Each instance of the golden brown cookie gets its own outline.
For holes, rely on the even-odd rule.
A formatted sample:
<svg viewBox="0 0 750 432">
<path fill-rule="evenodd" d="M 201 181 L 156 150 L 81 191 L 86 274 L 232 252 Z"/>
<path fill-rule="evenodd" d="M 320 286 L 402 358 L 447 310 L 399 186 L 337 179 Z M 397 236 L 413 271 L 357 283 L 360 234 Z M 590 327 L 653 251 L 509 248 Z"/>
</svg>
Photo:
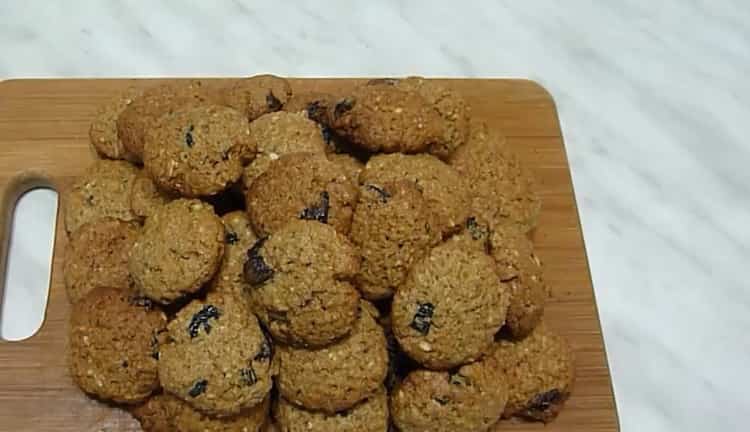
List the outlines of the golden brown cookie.
<svg viewBox="0 0 750 432">
<path fill-rule="evenodd" d="M 495 335 L 504 323 L 510 295 L 509 289 L 498 278 L 493 260 L 482 251 L 450 240 L 435 248 L 424 258 L 412 267 L 403 285 L 396 291 L 392 306 L 392 324 L 394 333 L 402 349 L 412 358 L 429 369 L 447 369 L 478 359 L 492 347 Z"/>
<path fill-rule="evenodd" d="M 470 109 L 466 101 L 456 92 L 443 85 L 438 83 L 434 80 L 427 79 L 420 77 L 409 77 L 404 79 L 371 80 L 371 85 L 393 85 L 401 89 L 418 93 L 435 109 L 442 119 L 442 133 L 440 138 L 427 149 L 430 153 L 446 161 L 452 153 L 466 142 L 468 138 L 470 127 L 469 123 Z"/>
<path fill-rule="evenodd" d="M 117 132 L 125 148 L 139 160 L 143 154 L 145 134 L 153 127 L 155 122 L 162 116 L 178 108 L 183 108 L 187 106 L 218 103 L 220 97 L 201 80 L 185 80 L 155 86 L 145 89 L 141 95 L 137 97 L 122 111 L 117 119 Z"/>
<path fill-rule="evenodd" d="M 250 123 L 250 138 L 257 151 L 257 155 L 254 161 L 246 166 L 243 175 L 243 183 L 246 189 L 250 187 L 253 181 L 268 168 L 269 164 L 283 155 L 291 153 L 311 153 L 324 154 L 326 150 L 326 144 L 321 134 L 321 127 L 301 113 L 278 112 L 265 115 Z"/>
<path fill-rule="evenodd" d="M 505 138 L 478 122 L 478 125 L 472 124 L 472 133 L 467 144 L 457 149 L 450 159 L 450 164 L 465 178 L 473 196 L 473 211 L 489 222 L 491 226 L 511 223 L 518 224 L 526 233 L 535 227 L 542 203 L 535 191 L 534 183 L 530 173 L 522 166 L 518 158 L 505 144 Z"/>
<path fill-rule="evenodd" d="M 71 188 L 65 197 L 64 207 L 66 232 L 70 234 L 84 224 L 102 218 L 109 217 L 125 221 L 131 221 L 136 220 L 136 216 L 131 210 L 129 200 L 130 191 L 137 173 L 137 169 L 129 163 L 122 161 L 100 160 L 87 168 L 83 175 L 75 180 Z"/>
<path fill-rule="evenodd" d="M 224 190 L 239 179 L 242 173 L 242 163 L 244 158 L 255 153 L 254 143 L 249 138 L 249 130 L 247 121 L 239 112 L 231 108 L 211 105 L 181 107 L 161 117 L 148 132 L 145 136 L 143 154 L 144 169 L 160 188 L 189 197 L 214 195 Z"/>
<path fill-rule="evenodd" d="M 292 90 L 286 79 L 268 74 L 264 74 L 237 80 L 224 89 L 224 102 L 247 116 L 248 120 L 252 121 L 265 114 L 281 110 L 292 95 Z"/>
<path fill-rule="evenodd" d="M 128 260 L 130 252 L 140 233 L 140 226 L 134 222 L 126 222 L 110 218 L 104 218 L 85 224 L 72 234 L 66 246 L 63 273 L 68 299 L 72 302 L 78 301 L 94 288 L 101 287 L 114 288 L 134 292 L 128 269 Z"/>
<path fill-rule="evenodd" d="M 222 216 L 225 232 L 225 252 L 220 266 L 210 283 L 209 288 L 212 291 L 233 293 L 239 296 L 246 295 L 249 291 L 250 286 L 244 277 L 244 266 L 247 259 L 247 252 L 258 239 L 254 232 L 249 218 L 245 211 L 233 211 Z"/>
<path fill-rule="evenodd" d="M 378 392 L 364 401 L 345 411 L 334 414 L 327 414 L 323 412 L 310 411 L 288 402 L 284 398 L 279 398 L 274 407 L 274 416 L 281 432 L 387 432 L 389 423 L 388 406 L 388 397 L 385 388 L 381 388 Z"/>
<path fill-rule="evenodd" d="M 508 388 L 505 378 L 492 357 L 487 357 L 477 362 L 461 366 L 457 371 L 445 372 L 422 370 L 411 372 L 393 392 L 390 399 L 390 406 L 393 422 L 402 431 L 425 432 L 477 432 L 486 431 L 498 421 L 508 399 Z"/>
<path fill-rule="evenodd" d="M 138 290 L 153 300 L 168 304 L 184 295 L 198 291 L 202 285 L 210 280 L 218 269 L 224 253 L 224 226 L 209 204 L 196 200 L 178 199 L 163 206 L 154 212 L 146 221 L 141 235 L 132 250 L 128 265 L 132 277 Z"/>
<path fill-rule="evenodd" d="M 205 301 L 195 300 L 179 311 L 173 321 L 169 322 L 167 342 L 160 349 L 158 373 L 164 389 L 205 414 L 220 417 L 236 415 L 263 402 L 271 389 L 273 372 L 271 367 L 272 347 L 244 300 L 231 294 L 209 293 Z"/>
<path fill-rule="evenodd" d="M 412 155 L 396 154 L 376 155 L 370 159 L 360 176 L 361 183 L 383 184 L 403 179 L 413 181 L 421 191 L 431 211 L 437 218 L 441 232 L 445 235 L 458 230 L 469 215 L 471 200 L 469 187 L 461 176 L 451 167 L 435 157 L 427 154 Z"/>
<path fill-rule="evenodd" d="M 358 184 L 359 176 L 365 166 L 365 165 L 352 155 L 344 153 L 337 154 L 328 154 L 327 157 L 329 161 L 339 166 L 344 171 L 347 176 L 354 184 Z"/>
<path fill-rule="evenodd" d="M 130 87 L 99 108 L 90 126 L 89 133 L 90 142 L 98 154 L 102 157 L 112 159 L 122 159 L 134 161 L 138 159 L 125 148 L 118 134 L 117 127 L 117 119 L 124 109 L 131 104 L 134 99 L 140 95 L 141 91 L 132 87 Z"/>
<path fill-rule="evenodd" d="M 318 410 L 331 414 L 351 408 L 359 402 L 375 394 L 382 386 L 388 369 L 388 355 L 383 331 L 374 318 L 377 313 L 373 306 L 366 302 L 362 302 L 360 317 L 350 335 L 338 343 L 315 350 L 301 349 L 279 345 L 277 354 L 279 370 L 277 382 L 280 395 L 290 402 L 311 410 Z"/>
<path fill-rule="evenodd" d="M 253 182 L 246 195 L 248 211 L 256 233 L 260 236 L 265 236 L 278 230 L 291 221 L 299 219 L 314 220 L 331 226 L 344 235 L 349 233 L 352 218 L 358 195 L 356 180 L 350 179 L 342 168 L 326 159 L 325 155 L 305 153 L 296 153 L 283 156 L 269 165 L 267 170 Z"/>
<path fill-rule="evenodd" d="M 532 243 L 516 225 L 496 226 L 490 237 L 490 243 L 491 255 L 496 263 L 498 273 L 502 281 L 509 285 L 511 294 L 505 327 L 513 338 L 522 338 L 529 334 L 540 322 L 543 314 L 544 304 L 548 296 L 548 290 L 544 282 L 542 264 L 536 254 Z"/>
<path fill-rule="evenodd" d="M 169 202 L 177 198 L 176 194 L 170 193 L 158 188 L 151 178 L 141 170 L 134 179 L 129 198 L 132 212 L 142 221 L 153 213 L 157 209 Z"/>
<path fill-rule="evenodd" d="M 256 432 L 265 431 L 264 426 L 268 421 L 269 401 L 271 397 L 266 397 L 265 401 L 234 416 L 218 418 L 208 416 L 194 409 L 189 405 L 181 400 L 169 394 L 154 395 L 145 403 L 130 410 L 134 417 L 139 421 L 144 432 Z"/>
<path fill-rule="evenodd" d="M 404 91 L 393 86 L 361 86 L 355 90 L 351 96 L 339 100 L 332 109 L 330 121 L 334 131 L 350 140 L 355 144 L 370 151 L 390 153 L 395 152 L 412 153 L 421 152 L 439 140 L 442 132 L 440 117 L 431 105 L 416 92 Z"/>
<path fill-rule="evenodd" d="M 431 247 L 440 241 L 441 235 L 437 222 L 422 194 L 413 182 L 403 180 L 398 182 L 380 185 L 366 184 L 361 187 L 359 199 L 352 222 L 351 238 L 362 254 L 362 265 L 356 277 L 357 284 L 364 297 L 375 300 L 390 297 L 402 283 L 413 263 L 425 256 Z"/>
<path fill-rule="evenodd" d="M 157 374 L 158 336 L 166 327 L 166 316 L 145 299 L 137 299 L 122 291 L 110 288 L 96 288 L 73 305 L 70 316 L 69 338 L 70 372 L 73 379 L 83 391 L 102 399 L 122 403 L 136 403 L 143 400 L 160 387 Z"/>
<path fill-rule="evenodd" d="M 349 240 L 329 226 L 314 221 L 294 220 L 277 232 L 256 242 L 249 251 L 245 266 L 245 276 L 251 286 L 250 291 L 254 310 L 273 336 L 282 342 L 305 346 L 322 346 L 341 338 L 350 332 L 358 316 L 359 294 L 350 281 L 359 269 L 359 255 Z"/>
<path fill-rule="evenodd" d="M 567 340 L 551 331 L 542 323 L 527 337 L 520 341 L 501 341 L 496 344 L 496 349 L 492 355 L 507 378 L 509 389 L 509 399 L 503 414 L 504 418 L 514 416 L 547 423 L 557 416 L 571 392 L 575 376 L 573 354 Z"/>
</svg>

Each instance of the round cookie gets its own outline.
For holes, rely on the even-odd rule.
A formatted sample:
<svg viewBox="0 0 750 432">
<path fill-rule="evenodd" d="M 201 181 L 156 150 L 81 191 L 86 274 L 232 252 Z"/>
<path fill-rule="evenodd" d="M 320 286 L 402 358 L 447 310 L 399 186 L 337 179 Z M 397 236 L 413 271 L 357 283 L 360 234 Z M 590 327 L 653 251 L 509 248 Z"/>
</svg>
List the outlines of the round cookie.
<svg viewBox="0 0 750 432">
<path fill-rule="evenodd" d="M 362 301 L 360 317 L 350 335 L 338 343 L 315 350 L 309 350 L 279 345 L 277 355 L 279 371 L 277 384 L 280 395 L 290 402 L 311 410 L 318 410 L 331 414 L 351 408 L 359 402 L 375 394 L 382 386 L 388 370 L 388 356 L 385 338 L 382 329 L 375 320 L 377 312 L 373 306 Z"/>
<path fill-rule="evenodd" d="M 246 295 L 250 287 L 244 277 L 244 266 L 247 259 L 247 252 L 258 239 L 253 231 L 250 220 L 245 211 L 234 211 L 221 216 L 225 231 L 224 239 L 225 245 L 225 252 L 219 268 L 209 285 L 211 291 L 234 293 L 239 296 Z"/>
<path fill-rule="evenodd" d="M 70 372 L 73 379 L 83 391 L 102 399 L 122 403 L 136 403 L 143 400 L 160 387 L 157 373 L 158 341 L 158 335 L 166 327 L 166 316 L 143 299 L 135 299 L 123 291 L 110 288 L 96 288 L 72 306 L 70 317 L 69 336 Z"/>
<path fill-rule="evenodd" d="M 72 234 L 66 246 L 63 273 L 68 298 L 72 303 L 79 300 L 96 287 L 109 287 L 129 291 L 133 290 L 128 268 L 128 256 L 139 235 L 140 227 L 136 222 L 126 222 L 110 218 L 103 218 L 83 225 Z"/>
<path fill-rule="evenodd" d="M 496 268 L 501 280 L 509 286 L 511 295 L 505 326 L 511 336 L 515 338 L 522 338 L 529 334 L 541 320 L 544 308 L 544 304 L 548 296 L 548 290 L 544 282 L 541 262 L 534 252 L 533 244 L 517 226 L 513 225 L 495 227 L 490 237 L 490 243 L 491 255 L 496 263 Z"/>
<path fill-rule="evenodd" d="M 352 182 L 356 184 L 358 181 L 360 174 L 365 167 L 365 165 L 352 155 L 343 153 L 337 154 L 328 154 L 327 159 L 341 168 Z"/>
<path fill-rule="evenodd" d="M 179 199 L 167 204 L 156 210 L 146 221 L 141 235 L 132 249 L 128 265 L 131 275 L 138 290 L 151 299 L 164 303 L 169 303 L 187 294 L 198 291 L 204 283 L 208 282 L 217 270 L 224 254 L 224 229 L 223 224 L 210 205 L 197 200 Z"/>
<path fill-rule="evenodd" d="M 362 254 L 362 264 L 356 278 L 357 285 L 365 298 L 372 299 L 389 298 L 402 283 L 413 263 L 425 256 L 431 247 L 440 241 L 441 234 L 436 221 L 421 193 L 413 182 L 403 180 L 398 182 L 381 185 L 367 184 L 361 187 L 359 200 L 352 220 L 351 238 Z"/>
<path fill-rule="evenodd" d="M 393 392 L 390 399 L 390 408 L 393 421 L 400 431 L 427 432 L 477 432 L 486 431 L 499 420 L 508 398 L 508 388 L 505 378 L 492 357 L 486 357 L 480 361 L 462 366 L 456 372 L 444 372 L 421 370 L 411 372 Z"/>
<path fill-rule="evenodd" d="M 146 133 L 151 130 L 159 118 L 175 109 L 190 106 L 218 102 L 219 97 L 200 80 L 189 80 L 168 84 L 163 84 L 145 89 L 141 95 L 137 97 L 122 111 L 117 119 L 117 132 L 125 148 L 136 158 L 140 160 L 143 154 Z"/>
<path fill-rule="evenodd" d="M 560 411 L 570 394 L 574 381 L 574 358 L 571 348 L 564 338 L 552 332 L 542 323 L 525 339 L 518 341 L 510 341 L 502 340 L 496 344 L 496 348 L 492 356 L 497 362 L 500 369 L 506 376 L 509 388 L 509 399 L 503 414 L 504 418 L 515 416 L 527 419 L 548 422 L 554 419 Z"/>
<path fill-rule="evenodd" d="M 244 410 L 262 403 L 271 389 L 273 372 L 271 367 L 272 347 L 245 301 L 231 294 L 209 293 L 205 301 L 195 300 L 180 310 L 168 326 L 168 341 L 161 348 L 158 368 L 159 378 L 165 390 L 181 399 L 202 413 L 216 417 L 236 415 Z"/>
<path fill-rule="evenodd" d="M 444 235 L 456 231 L 469 215 L 471 200 L 469 188 L 462 177 L 452 168 L 432 155 L 425 154 L 413 155 L 406 155 L 398 153 L 373 156 L 368 162 L 360 177 L 362 183 L 382 184 L 403 179 L 413 181 L 422 192 L 432 213 L 436 215 L 440 229 Z"/>
<path fill-rule="evenodd" d="M 362 86 L 354 90 L 352 96 L 339 100 L 334 106 L 330 114 L 331 126 L 334 131 L 350 140 L 355 144 L 370 151 L 391 153 L 396 152 L 412 153 L 421 152 L 439 140 L 442 132 L 440 116 L 417 92 L 404 91 L 393 86 Z"/>
<path fill-rule="evenodd" d="M 285 105 L 292 95 L 292 91 L 288 82 L 283 78 L 268 74 L 263 74 L 237 80 L 224 89 L 224 102 L 228 105 L 241 112 L 251 121 L 255 120 L 265 114 L 278 111 Z"/>
<path fill-rule="evenodd" d="M 119 137 L 117 129 L 117 119 L 122 112 L 142 91 L 129 86 L 129 88 L 99 108 L 90 126 L 89 133 L 90 142 L 99 156 L 106 158 L 113 159 L 123 159 L 133 161 L 138 159 L 125 148 Z"/>
<path fill-rule="evenodd" d="M 136 217 L 131 210 L 129 200 L 130 191 L 138 170 L 132 165 L 124 161 L 98 160 L 86 170 L 84 174 L 75 181 L 66 196 L 64 207 L 66 232 L 70 234 L 84 224 L 102 218 L 109 217 L 125 221 L 134 221 Z"/>
<path fill-rule="evenodd" d="M 294 220 L 277 232 L 259 240 L 250 248 L 245 266 L 245 277 L 251 286 L 250 291 L 253 309 L 276 340 L 302 346 L 323 346 L 343 337 L 351 331 L 358 316 L 359 294 L 350 281 L 359 269 L 359 255 L 349 240 L 329 226 L 314 221 Z"/>
<path fill-rule="evenodd" d="M 145 403 L 131 410 L 131 414 L 139 421 L 144 432 L 245 432 L 256 432 L 265 431 L 264 427 L 268 420 L 268 412 L 270 397 L 266 397 L 264 402 L 248 409 L 235 416 L 220 418 L 214 418 L 203 414 L 179 399 L 169 394 L 161 394 L 152 397 Z"/>
<path fill-rule="evenodd" d="M 429 153 L 445 160 L 459 147 L 467 141 L 470 129 L 470 109 L 466 101 L 456 92 L 434 81 L 419 77 L 409 77 L 404 79 L 373 80 L 374 84 L 391 84 L 401 89 L 416 92 L 426 100 L 437 112 L 443 121 L 441 138 L 428 148 Z"/>
<path fill-rule="evenodd" d="M 256 159 L 246 167 L 243 174 L 244 187 L 249 188 L 254 180 L 267 169 L 270 163 L 283 155 L 291 153 L 313 153 L 322 154 L 326 152 L 327 147 L 319 125 L 309 119 L 302 113 L 278 112 L 264 115 L 250 124 L 250 138 L 257 151 Z"/>
<path fill-rule="evenodd" d="M 381 388 L 378 392 L 364 401 L 345 411 L 334 414 L 329 414 L 311 411 L 298 407 L 280 397 L 274 407 L 274 416 L 278 424 L 280 432 L 387 432 L 389 423 L 388 406 L 388 397 L 385 388 Z"/>
<path fill-rule="evenodd" d="M 472 131 L 469 142 L 455 151 L 449 163 L 466 179 L 473 197 L 472 207 L 477 214 L 490 222 L 491 226 L 511 223 L 518 224 L 526 233 L 535 227 L 541 206 L 540 199 L 534 190 L 533 179 L 521 164 L 517 156 L 506 147 L 504 138 L 499 134 L 486 128 L 481 122 L 477 125 L 472 124 Z"/>
<path fill-rule="evenodd" d="M 246 120 L 238 111 L 225 107 L 209 105 L 181 107 L 161 117 L 145 136 L 143 155 L 144 169 L 160 188 L 190 197 L 214 195 L 224 190 L 239 179 L 242 173 L 243 158 L 255 152 L 252 142 L 249 138 L 249 128 Z"/>
<path fill-rule="evenodd" d="M 144 220 L 160 207 L 177 198 L 177 196 L 162 190 L 158 188 L 151 178 L 142 171 L 136 175 L 132 185 L 129 198 L 131 210 L 140 220 Z"/>
<path fill-rule="evenodd" d="M 325 154 L 295 153 L 285 155 L 269 164 L 268 169 L 254 181 L 247 191 L 246 200 L 248 211 L 256 233 L 260 236 L 265 236 L 278 230 L 292 220 L 301 219 L 314 220 L 331 226 L 344 235 L 349 233 L 352 218 L 358 195 L 356 180 L 350 179 L 342 168 L 326 159 Z"/>
<path fill-rule="evenodd" d="M 431 250 L 428 255 L 412 267 L 405 281 L 395 293 L 392 308 L 392 324 L 394 333 L 402 349 L 412 358 L 429 369 L 447 369 L 478 359 L 492 347 L 495 335 L 504 323 L 510 295 L 508 288 L 498 278 L 493 260 L 482 251 L 451 240 Z"/>
</svg>

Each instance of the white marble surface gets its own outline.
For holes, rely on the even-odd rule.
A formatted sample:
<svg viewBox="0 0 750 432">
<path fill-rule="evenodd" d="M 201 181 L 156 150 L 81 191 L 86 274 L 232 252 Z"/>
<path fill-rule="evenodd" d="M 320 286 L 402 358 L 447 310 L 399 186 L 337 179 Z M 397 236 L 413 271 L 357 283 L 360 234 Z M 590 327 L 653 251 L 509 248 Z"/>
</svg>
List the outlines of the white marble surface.
<svg viewBox="0 0 750 432">
<path fill-rule="evenodd" d="M 302 76 L 400 75 L 412 74 L 479 77 L 500 76 L 529 77 L 543 83 L 556 99 L 560 112 L 603 326 L 623 431 L 741 431 L 750 428 L 741 422 L 750 410 L 750 375 L 744 369 L 750 362 L 750 290 L 742 272 L 750 259 L 750 145 L 746 142 L 750 131 L 750 3 L 743 1 L 619 1 L 437 2 L 405 1 L 209 2 L 82 1 L 52 2 L 0 2 L 0 77 L 247 75 L 262 72 Z"/>
</svg>

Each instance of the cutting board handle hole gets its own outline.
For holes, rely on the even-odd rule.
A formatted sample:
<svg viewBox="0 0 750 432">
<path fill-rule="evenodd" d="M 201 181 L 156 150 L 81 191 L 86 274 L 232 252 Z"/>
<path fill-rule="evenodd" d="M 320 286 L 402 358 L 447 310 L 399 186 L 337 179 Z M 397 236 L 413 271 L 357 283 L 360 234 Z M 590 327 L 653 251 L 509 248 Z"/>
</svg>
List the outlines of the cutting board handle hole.
<svg viewBox="0 0 750 432">
<path fill-rule="evenodd" d="M 44 319 L 49 292 L 58 200 L 58 193 L 50 187 L 31 187 L 18 191 L 17 198 L 11 211 L 10 226 L 4 228 L 8 234 L 2 241 L 7 242 L 2 248 L 7 251 L 0 302 L 0 338 L 7 341 L 20 341 L 31 337 L 40 329 Z"/>
</svg>

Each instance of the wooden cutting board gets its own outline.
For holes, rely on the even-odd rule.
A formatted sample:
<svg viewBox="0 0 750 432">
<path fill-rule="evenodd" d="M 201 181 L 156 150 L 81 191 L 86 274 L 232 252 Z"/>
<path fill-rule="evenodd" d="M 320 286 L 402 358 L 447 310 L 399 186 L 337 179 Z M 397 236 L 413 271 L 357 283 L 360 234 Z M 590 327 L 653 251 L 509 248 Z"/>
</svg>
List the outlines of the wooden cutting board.
<svg viewBox="0 0 750 432">
<path fill-rule="evenodd" d="M 569 170 L 554 102 L 542 87 L 527 80 L 444 80 L 445 84 L 461 92 L 471 104 L 475 115 L 506 134 L 509 143 L 536 176 L 543 202 L 539 226 L 533 235 L 537 249 L 546 266 L 546 278 L 554 292 L 546 310 L 546 321 L 571 341 L 577 360 L 577 382 L 566 408 L 551 425 L 502 423 L 496 430 L 530 430 L 590 432 L 617 431 L 618 427 L 610 379 Z M 0 83 L 0 225 L 3 230 L 0 263 L 5 263 L 11 209 L 18 196 L 30 187 L 47 185 L 61 192 L 61 204 L 65 197 L 65 190 L 94 158 L 88 143 L 88 127 L 97 107 L 128 86 L 151 86 L 160 80 L 121 80 L 13 80 Z M 62 266 L 66 237 L 62 221 L 58 220 L 49 296 L 45 320 L 39 332 L 29 339 L 18 342 L 0 342 L 0 431 L 138 431 L 140 427 L 127 413 L 87 398 L 73 384 L 66 368 L 66 336 L 69 308 L 63 283 Z M 346 79 L 293 79 L 293 90 L 316 90 L 343 93 L 362 80 Z"/>
</svg>

